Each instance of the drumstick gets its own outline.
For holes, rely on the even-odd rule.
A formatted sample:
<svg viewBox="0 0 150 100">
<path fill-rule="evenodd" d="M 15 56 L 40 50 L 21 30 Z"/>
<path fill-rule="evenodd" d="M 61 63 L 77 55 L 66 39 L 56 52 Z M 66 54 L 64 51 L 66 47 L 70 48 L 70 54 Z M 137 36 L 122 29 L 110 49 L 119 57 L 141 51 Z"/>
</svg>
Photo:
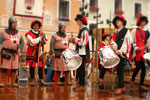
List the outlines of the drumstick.
<svg viewBox="0 0 150 100">
<path fill-rule="evenodd" d="M 139 49 L 145 49 L 147 47 L 143 46 Z"/>
<path fill-rule="evenodd" d="M 71 38 L 73 38 L 73 32 L 71 32 Z"/>
<path fill-rule="evenodd" d="M 36 74 L 35 79 L 36 77 L 36 85 L 37 83 L 38 77 L 38 73 L 39 69 L 38 71 L 40 59 L 40 54 L 41 50 L 40 52 L 42 45 L 41 44 L 41 40 L 39 43 L 38 54 L 37 63 Z M 42 19 L 42 24 L 40 33 L 40 35 L 42 30 L 43 32 L 43 28 L 44 16 L 45 4 L 45 0 L 43 2 L 43 6 Z"/>
<path fill-rule="evenodd" d="M 123 58 L 124 58 L 126 57 L 122 55 L 121 52 L 117 52 L 115 53 L 119 55 Z M 117 49 L 117 51 L 118 51 L 118 50 Z"/>
<path fill-rule="evenodd" d="M 141 50 L 146 48 L 146 46 L 145 46 L 141 46 L 143 47 L 137 47 Z"/>
<path fill-rule="evenodd" d="M 74 86 L 76 84 L 76 80 L 77 70 L 75 70 L 75 74 L 74 78 L 75 76 L 74 81 Z M 71 40 L 73 37 L 73 32 L 71 32 Z"/>
<path fill-rule="evenodd" d="M 73 38 L 73 32 L 71 32 L 71 41 L 74 45 L 74 41 L 72 40 Z"/>
<path fill-rule="evenodd" d="M 74 86 L 76 83 L 76 76 L 77 70 L 75 70 L 75 74 L 74 78 L 75 76 L 74 81 Z M 71 40 L 73 37 L 73 32 L 71 32 Z M 71 41 L 73 42 L 72 39 Z"/>
<path fill-rule="evenodd" d="M 123 58 L 124 58 L 126 57 L 121 54 L 119 55 Z"/>
</svg>

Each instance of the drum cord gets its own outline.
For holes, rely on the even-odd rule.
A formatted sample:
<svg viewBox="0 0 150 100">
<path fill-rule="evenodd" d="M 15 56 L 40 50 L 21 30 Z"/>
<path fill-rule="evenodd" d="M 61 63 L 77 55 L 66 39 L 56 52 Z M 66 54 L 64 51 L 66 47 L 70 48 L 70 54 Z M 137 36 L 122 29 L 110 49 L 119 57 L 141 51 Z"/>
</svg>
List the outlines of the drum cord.
<svg viewBox="0 0 150 100">
<path fill-rule="evenodd" d="M 128 63 L 131 68 L 131 71 L 133 71 L 133 69 L 132 65 L 128 59 L 126 57 L 126 59 Z"/>
</svg>

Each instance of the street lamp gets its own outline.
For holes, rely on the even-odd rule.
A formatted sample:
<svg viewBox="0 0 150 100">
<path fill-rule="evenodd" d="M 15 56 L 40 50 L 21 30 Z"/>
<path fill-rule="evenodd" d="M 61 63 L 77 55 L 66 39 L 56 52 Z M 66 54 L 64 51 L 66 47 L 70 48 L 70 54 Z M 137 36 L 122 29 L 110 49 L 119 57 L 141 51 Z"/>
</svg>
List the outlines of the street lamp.
<svg viewBox="0 0 150 100">
<path fill-rule="evenodd" d="M 93 16 L 94 19 L 96 19 L 96 68 L 98 65 L 98 24 L 103 24 L 103 21 L 99 22 L 99 20 L 98 20 L 101 16 L 101 14 L 99 14 L 99 9 L 97 7 L 96 12 L 96 16 Z"/>
<path fill-rule="evenodd" d="M 111 9 L 110 11 L 110 15 L 109 19 L 106 20 L 106 22 L 109 26 L 110 29 L 111 27 L 112 21 L 111 20 L 111 16 L 112 18 L 111 13 Z"/>
<path fill-rule="evenodd" d="M 82 7 L 79 8 L 81 9 L 79 9 L 82 15 L 86 16 L 87 17 L 88 17 L 88 13 L 87 13 L 83 10 L 88 9 L 88 4 L 89 3 L 85 4 L 85 0 L 82 0 Z"/>
</svg>

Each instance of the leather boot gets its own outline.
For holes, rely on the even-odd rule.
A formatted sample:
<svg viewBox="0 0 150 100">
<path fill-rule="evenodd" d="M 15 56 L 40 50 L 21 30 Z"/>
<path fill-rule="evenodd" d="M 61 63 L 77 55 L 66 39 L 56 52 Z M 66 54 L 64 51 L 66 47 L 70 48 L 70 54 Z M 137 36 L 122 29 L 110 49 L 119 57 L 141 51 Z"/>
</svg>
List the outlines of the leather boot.
<svg viewBox="0 0 150 100">
<path fill-rule="evenodd" d="M 57 85 L 61 85 L 60 78 L 60 76 L 61 72 L 59 71 L 56 72 L 57 80 Z"/>
<path fill-rule="evenodd" d="M 120 88 L 121 89 L 117 89 L 113 92 L 117 95 L 122 94 L 122 89 Z"/>
<path fill-rule="evenodd" d="M 139 91 L 143 91 L 147 92 L 148 90 L 145 86 L 141 85 L 139 87 Z"/>
<path fill-rule="evenodd" d="M 119 88 L 114 91 L 115 94 L 117 95 L 122 94 L 126 92 L 126 87 L 121 87 L 123 88 Z"/>
<path fill-rule="evenodd" d="M 45 86 L 48 84 L 42 79 L 40 79 L 40 83 L 39 81 L 40 85 Z"/>
<path fill-rule="evenodd" d="M 35 80 L 33 79 L 31 79 L 30 84 L 32 86 L 36 85 L 35 84 Z"/>
<path fill-rule="evenodd" d="M 130 82 L 130 87 L 133 88 L 134 86 L 134 84 L 132 80 Z"/>
<path fill-rule="evenodd" d="M 65 80 L 67 85 L 72 85 L 71 79 L 70 76 L 71 78 L 70 73 L 69 71 L 65 73 Z"/>
<path fill-rule="evenodd" d="M 11 86 L 14 87 L 18 87 L 19 86 L 17 82 L 16 84 L 16 75 L 17 77 L 16 73 L 11 73 Z"/>
<path fill-rule="evenodd" d="M 1 81 L 3 82 L 0 83 L 0 87 L 4 87 L 7 86 L 8 82 L 8 78 L 7 73 L 1 73 Z"/>
</svg>

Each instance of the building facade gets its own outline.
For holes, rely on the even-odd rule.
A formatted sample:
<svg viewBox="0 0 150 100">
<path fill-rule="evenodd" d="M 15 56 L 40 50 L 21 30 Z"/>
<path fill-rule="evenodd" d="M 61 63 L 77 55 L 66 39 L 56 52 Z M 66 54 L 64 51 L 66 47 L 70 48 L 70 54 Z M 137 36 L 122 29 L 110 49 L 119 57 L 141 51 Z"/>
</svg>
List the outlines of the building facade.
<svg viewBox="0 0 150 100">
<path fill-rule="evenodd" d="M 94 8 L 95 10 L 97 5 L 98 7 L 100 15 L 101 13 L 101 18 L 99 18 L 99 21 L 103 21 L 103 24 L 99 24 L 99 28 L 108 28 L 109 26 L 109 24 L 107 24 L 107 20 L 111 20 L 117 15 L 121 15 L 125 16 L 125 17 L 127 21 L 127 27 L 130 28 L 134 28 L 136 25 L 136 21 L 139 16 L 144 15 L 148 17 L 150 20 L 150 0 L 85 0 L 85 3 L 89 5 L 88 9 L 85 11 L 89 13 L 89 18 L 88 16 L 89 24 L 94 23 L 96 23 L 96 20 L 94 19 L 93 18 L 94 15 L 96 15 Z M 113 25 L 110 26 L 113 28 Z"/>
<path fill-rule="evenodd" d="M 44 31 L 47 35 L 49 39 L 48 43 L 45 47 L 46 52 L 47 51 L 49 50 L 49 46 L 50 40 L 52 34 L 58 31 L 58 24 L 61 22 L 65 23 L 67 25 L 66 32 L 69 33 L 73 32 L 74 33 L 78 33 L 79 28 L 76 23 L 74 19 L 79 12 L 79 9 L 81 5 L 81 1 L 79 0 L 0 0 L 0 32 L 8 26 L 8 20 L 10 16 L 15 16 L 18 22 L 18 26 L 17 27 L 20 32 L 21 32 L 24 39 L 25 41 L 25 37 L 24 36 L 27 31 L 30 30 L 30 26 L 32 21 L 34 20 L 38 20 L 42 21 L 42 14 L 43 16 L 43 29 Z M 44 10 L 44 15 L 43 13 Z"/>
</svg>

